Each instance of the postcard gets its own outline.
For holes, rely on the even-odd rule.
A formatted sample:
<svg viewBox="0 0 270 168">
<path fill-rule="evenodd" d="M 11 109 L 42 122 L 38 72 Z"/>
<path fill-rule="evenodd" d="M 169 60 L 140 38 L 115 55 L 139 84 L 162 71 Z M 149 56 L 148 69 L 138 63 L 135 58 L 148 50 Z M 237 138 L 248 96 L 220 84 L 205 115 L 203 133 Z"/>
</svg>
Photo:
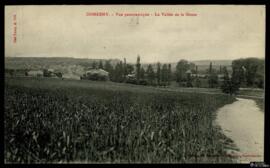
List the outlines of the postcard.
<svg viewBox="0 0 270 168">
<path fill-rule="evenodd" d="M 249 163 L 264 162 L 264 132 L 265 42 L 265 5 L 6 5 L 5 10 L 5 65 L 4 160 L 6 164 L 19 163 L 135 163 Z"/>
</svg>

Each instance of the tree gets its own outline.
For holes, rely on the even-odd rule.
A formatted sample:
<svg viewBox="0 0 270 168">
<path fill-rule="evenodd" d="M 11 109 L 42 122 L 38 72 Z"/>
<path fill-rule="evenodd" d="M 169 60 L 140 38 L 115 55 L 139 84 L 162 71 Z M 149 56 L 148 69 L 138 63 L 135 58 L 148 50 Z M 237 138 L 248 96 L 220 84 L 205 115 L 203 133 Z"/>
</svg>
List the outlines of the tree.
<svg viewBox="0 0 270 168">
<path fill-rule="evenodd" d="M 109 60 L 108 59 L 105 63 L 104 69 L 109 73 L 109 77 L 112 81 L 113 70 L 114 70 L 112 65 L 111 65 Z"/>
<path fill-rule="evenodd" d="M 226 93 L 230 93 L 230 86 L 231 88 L 230 84 L 231 86 L 229 75 L 226 67 L 223 68 L 223 73 L 224 77 L 223 78 L 223 82 L 221 86 L 222 92 Z"/>
<path fill-rule="evenodd" d="M 124 69 L 122 61 L 120 61 L 119 65 L 119 69 L 118 73 L 119 77 L 119 82 L 123 82 L 124 80 Z"/>
<path fill-rule="evenodd" d="M 198 66 L 195 66 L 195 75 L 196 73 L 195 86 L 197 87 L 201 87 L 201 82 L 199 78 L 198 77 Z"/>
<path fill-rule="evenodd" d="M 43 72 L 43 76 L 46 77 L 50 77 L 51 75 L 51 73 L 46 69 L 44 69 Z"/>
<path fill-rule="evenodd" d="M 157 66 L 157 73 L 156 71 L 157 84 L 160 85 L 161 83 L 161 66 L 160 68 L 161 65 L 158 61 Z"/>
<path fill-rule="evenodd" d="M 124 63 L 123 67 L 124 71 L 123 69 L 125 77 L 127 75 L 128 75 L 127 69 L 126 58 L 124 58 Z"/>
<path fill-rule="evenodd" d="M 259 62 L 256 75 L 255 74 L 255 78 L 254 82 L 256 85 L 258 87 L 263 89 L 264 87 L 264 73 L 265 75 L 264 70 L 264 63 L 261 62 L 263 61 Z"/>
<path fill-rule="evenodd" d="M 258 87 L 263 89 L 264 87 L 264 78 L 265 74 L 264 70 L 265 72 L 265 67 L 264 60 L 260 59 L 259 61 L 258 59 L 258 67 L 256 73 L 255 79 L 255 83 L 257 86 Z"/>
<path fill-rule="evenodd" d="M 195 86 L 197 87 L 201 87 L 201 82 L 199 78 L 196 78 L 195 81 Z"/>
<path fill-rule="evenodd" d="M 150 85 L 153 85 L 155 78 L 155 74 L 151 64 L 149 64 L 146 72 L 147 76 L 148 83 L 150 83 Z"/>
<path fill-rule="evenodd" d="M 140 79 L 144 80 L 145 78 L 145 71 L 143 67 L 141 67 L 140 74 Z"/>
<path fill-rule="evenodd" d="M 230 79 L 231 88 L 230 86 L 231 92 L 230 90 L 231 93 L 229 94 L 234 94 L 235 93 L 239 90 L 241 83 L 239 79 L 239 77 L 237 73 L 237 71 L 236 73 L 233 69 L 232 76 Z"/>
<path fill-rule="evenodd" d="M 181 82 L 186 80 L 186 76 L 185 73 L 190 67 L 189 63 L 187 63 L 189 62 L 185 60 L 181 60 L 177 63 L 176 67 L 176 71 L 175 73 L 176 77 L 176 81 L 180 84 Z"/>
<path fill-rule="evenodd" d="M 122 61 L 120 61 L 120 62 L 116 64 L 113 75 L 113 81 L 118 82 L 123 82 L 124 80 L 123 65 Z"/>
<path fill-rule="evenodd" d="M 217 86 L 218 84 L 218 77 L 216 73 L 214 71 L 212 67 L 212 63 L 211 61 L 209 66 L 208 73 L 208 80 L 209 88 L 213 88 Z"/>
<path fill-rule="evenodd" d="M 172 79 L 172 75 L 171 64 L 168 64 L 168 83 L 169 85 Z"/>
<path fill-rule="evenodd" d="M 246 79 L 246 83 L 248 87 L 252 87 L 255 84 L 256 76 L 259 64 L 259 60 L 257 59 L 250 59 L 252 58 L 243 60 L 242 67 L 243 65 L 246 69 L 246 75 L 245 73 Z M 243 69 L 241 68 L 239 68 L 239 73 L 244 76 L 243 73 Z M 243 80 L 242 77 L 241 79 Z"/>
<path fill-rule="evenodd" d="M 187 73 L 187 82 L 186 86 L 189 87 L 193 87 L 192 82 L 191 73 Z"/>
<path fill-rule="evenodd" d="M 98 68 L 101 69 L 103 69 L 103 64 L 101 60 L 100 60 Z"/>
<path fill-rule="evenodd" d="M 244 71 L 242 67 L 244 66 L 244 63 L 242 59 L 240 60 L 236 60 L 232 62 L 232 66 L 233 74 L 232 74 L 234 78 L 234 82 L 238 84 L 240 86 L 244 84 L 248 84 L 245 81 L 245 75 Z"/>
<path fill-rule="evenodd" d="M 211 74 L 212 72 L 212 62 L 210 62 L 209 69 L 208 68 L 208 73 Z"/>
<path fill-rule="evenodd" d="M 134 69 L 133 65 L 127 64 L 126 67 L 126 72 L 127 74 L 131 74 L 134 70 Z"/>
<path fill-rule="evenodd" d="M 167 83 L 168 81 L 168 69 L 166 64 L 163 64 L 161 71 L 161 79 L 162 83 Z"/>
<path fill-rule="evenodd" d="M 232 67 L 236 81 L 243 87 L 252 87 L 256 86 L 259 87 L 263 85 L 264 81 L 264 59 L 252 58 L 248 58 L 244 59 L 238 59 L 233 61 L 232 63 Z"/>
<path fill-rule="evenodd" d="M 136 69 L 136 74 L 137 84 L 139 84 L 140 76 L 140 72 L 141 66 L 140 61 L 140 57 L 138 54 L 137 58 Z"/>
<path fill-rule="evenodd" d="M 231 95 L 236 93 L 239 90 L 239 86 L 236 82 L 235 83 L 233 78 L 230 79 L 228 72 L 226 67 L 223 67 L 224 79 L 222 84 L 221 87 L 223 93 L 226 93 Z"/>
<path fill-rule="evenodd" d="M 188 64 L 188 69 L 189 69 L 193 72 L 195 72 L 196 65 L 194 63 L 190 62 Z"/>
<path fill-rule="evenodd" d="M 213 74 L 209 74 L 208 79 L 209 88 L 213 88 L 218 86 L 218 77 L 216 73 L 211 73 Z"/>
<path fill-rule="evenodd" d="M 93 60 L 92 67 L 94 69 L 98 68 L 97 67 L 97 63 L 94 61 Z"/>
</svg>

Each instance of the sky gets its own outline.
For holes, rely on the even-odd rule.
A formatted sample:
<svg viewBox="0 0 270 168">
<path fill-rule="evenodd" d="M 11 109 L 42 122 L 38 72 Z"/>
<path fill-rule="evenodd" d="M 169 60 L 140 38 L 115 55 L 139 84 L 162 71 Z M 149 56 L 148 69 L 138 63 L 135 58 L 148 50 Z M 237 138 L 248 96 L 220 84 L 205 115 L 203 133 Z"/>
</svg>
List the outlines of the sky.
<svg viewBox="0 0 270 168">
<path fill-rule="evenodd" d="M 261 5 L 147 5 L 77 5 L 73 6 L 69 5 L 25 6 L 5 6 L 5 57 L 67 57 L 82 58 L 105 59 L 121 59 L 126 58 L 128 62 L 135 62 L 138 55 L 141 57 L 141 62 L 149 63 L 158 62 L 176 62 L 181 59 L 194 60 L 222 60 L 252 57 L 257 57 L 261 58 L 265 57 L 265 6 Z M 87 16 L 87 13 L 93 13 L 95 12 L 107 12 L 109 16 Z M 119 16 L 115 13 L 122 14 L 148 14 L 151 16 Z M 173 16 L 162 16 L 162 13 L 172 13 Z M 196 16 L 187 16 L 186 13 L 196 14 Z M 161 15 L 155 17 L 155 13 Z M 181 16 L 175 16 L 176 12 Z M 16 42 L 13 41 L 16 36 Z"/>
</svg>

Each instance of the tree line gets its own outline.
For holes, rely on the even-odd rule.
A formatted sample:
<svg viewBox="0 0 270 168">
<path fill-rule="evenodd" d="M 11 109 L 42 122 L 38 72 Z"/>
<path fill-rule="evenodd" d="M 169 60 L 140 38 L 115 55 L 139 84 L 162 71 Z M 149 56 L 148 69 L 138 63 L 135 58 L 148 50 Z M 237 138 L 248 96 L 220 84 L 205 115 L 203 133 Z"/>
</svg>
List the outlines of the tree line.
<svg viewBox="0 0 270 168">
<path fill-rule="evenodd" d="M 103 66 L 102 60 L 98 63 L 93 61 L 92 68 L 100 68 L 106 70 L 109 74 L 109 79 L 114 82 L 123 82 L 141 85 L 164 86 L 170 85 L 172 81 L 176 81 L 180 86 L 185 87 L 201 87 L 202 80 L 207 80 L 208 88 L 221 88 L 224 93 L 234 94 L 238 91 L 240 87 L 255 87 L 264 88 L 264 60 L 255 58 L 239 59 L 232 61 L 232 72 L 230 75 L 225 65 L 224 67 L 220 66 L 219 70 L 213 68 L 212 62 L 210 62 L 209 67 L 206 71 L 206 75 L 204 79 L 199 78 L 198 66 L 193 63 L 183 59 L 178 62 L 173 73 L 171 64 L 162 64 L 159 62 L 155 63 L 157 65 L 149 64 L 145 70 L 142 66 L 141 61 L 139 54 L 135 65 L 126 63 L 126 59 L 119 62 L 113 67 L 108 59 Z M 218 75 L 221 75 L 221 79 L 219 79 Z"/>
<path fill-rule="evenodd" d="M 126 59 L 124 57 L 124 61 L 122 61 L 118 62 L 115 66 L 111 65 L 111 64 L 109 60 L 105 61 L 105 62 L 104 66 L 101 60 L 99 63 L 95 62 L 92 63 L 92 68 L 96 69 L 97 68 L 103 69 L 109 72 L 109 79 L 114 82 L 123 82 L 141 85 L 163 86 L 165 86 L 169 85 L 172 79 L 172 75 L 171 64 L 161 64 L 159 61 L 156 65 L 157 67 L 155 71 L 152 65 L 153 64 L 149 64 L 146 69 L 143 68 L 141 64 L 140 55 L 139 57 L 138 55 L 136 64 L 134 65 L 126 63 Z"/>
</svg>

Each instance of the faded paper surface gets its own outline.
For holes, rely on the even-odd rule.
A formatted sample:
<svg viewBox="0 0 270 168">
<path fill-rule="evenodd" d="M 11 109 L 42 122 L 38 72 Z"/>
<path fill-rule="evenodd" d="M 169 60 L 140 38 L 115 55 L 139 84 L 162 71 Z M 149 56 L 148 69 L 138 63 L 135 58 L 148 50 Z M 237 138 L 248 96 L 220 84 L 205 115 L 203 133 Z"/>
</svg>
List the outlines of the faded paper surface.
<svg viewBox="0 0 270 168">
<path fill-rule="evenodd" d="M 93 92 L 87 92 L 86 88 L 97 89 L 98 94 L 104 94 L 98 90 L 109 88 L 113 90 L 133 91 L 137 93 L 143 92 L 151 94 L 157 91 L 181 92 L 192 95 L 183 98 L 183 102 L 175 100 L 179 105 L 175 106 L 187 108 L 189 114 L 198 114 L 199 119 L 213 108 L 214 95 L 222 96 L 228 94 L 232 96 L 232 92 L 221 93 L 224 82 L 231 90 L 232 72 L 232 61 L 241 58 L 255 57 L 260 58 L 265 58 L 265 6 L 261 5 L 109 5 L 51 5 L 47 6 L 5 6 L 5 57 L 11 59 L 5 63 L 6 85 L 15 86 L 24 91 L 26 85 L 31 89 L 36 87 L 61 88 L 75 84 L 79 90 L 65 89 L 74 94 L 78 92 L 78 97 L 74 96 L 68 100 L 71 105 L 80 108 L 82 104 L 76 104 L 78 98 L 88 103 L 97 97 L 91 97 Z M 246 85 L 241 86 L 239 95 L 246 99 L 239 98 L 233 104 L 229 101 L 217 110 L 217 125 L 221 126 L 223 133 L 233 141 L 239 148 L 241 152 L 230 151 L 220 158 L 227 158 L 231 152 L 235 156 L 241 158 L 240 162 L 263 161 L 263 143 L 264 115 L 255 100 L 259 99 L 263 104 L 264 84 L 264 66 L 254 66 L 256 70 L 238 64 L 243 71 L 249 68 L 257 74 L 253 73 L 262 85 L 250 85 L 248 89 Z M 98 70 L 94 59 L 111 59 L 124 60 L 124 64 L 134 67 L 131 71 L 117 74 L 116 66 L 122 67 L 122 62 L 106 69 L 111 72 L 104 71 L 100 66 L 104 60 L 100 60 Z M 15 104 L 7 104 L 6 113 L 13 117 L 13 106 L 18 110 L 21 105 L 26 108 L 24 99 L 14 93 L 11 87 L 6 87 L 7 103 L 17 99 Z M 67 57 L 82 58 L 88 58 L 92 62 L 82 66 L 88 59 L 78 59 L 79 64 L 65 62 L 61 59 L 57 61 L 44 59 L 43 65 L 36 59 L 20 62 L 21 58 L 15 59 L 13 57 L 62 57 L 69 61 Z M 140 74 L 140 61 L 143 70 L 152 63 L 153 67 L 153 81 L 148 83 L 149 87 L 130 85 L 139 84 L 140 78 L 135 74 Z M 177 66 L 180 59 L 185 59 L 193 63 L 195 69 L 191 68 L 181 72 L 185 72 L 186 79 L 177 80 Z M 58 96 L 54 92 L 50 95 L 56 102 L 53 107 L 55 113 L 62 112 L 56 108 L 66 101 L 61 97 L 64 91 Z M 88 82 L 80 80 L 96 80 L 96 78 L 87 78 L 90 71 L 100 73 L 105 81 Z M 162 71 L 167 73 L 167 84 L 161 83 L 158 77 L 158 65 L 162 66 Z M 137 106 L 126 104 L 125 108 L 131 112 L 142 104 L 137 103 L 139 99 L 129 98 Z M 202 152 L 204 149 L 204 133 L 195 129 L 199 135 L 198 142 Z M 158 101 L 156 105 L 164 105 L 162 101 L 176 99 L 176 94 Z M 179 129 L 178 133 L 183 131 L 183 136 L 177 133 L 178 138 L 186 139 L 185 132 L 178 127 L 180 119 L 175 128 Z M 226 83 L 222 68 L 228 68 L 228 78 Z M 215 87 L 211 86 L 213 73 L 218 83 Z M 34 100 L 47 104 L 51 102 L 39 97 Z M 215 153 L 208 156 L 208 161 L 214 161 Z M 26 98 L 28 108 L 32 108 L 32 102 Z M 8 161 L 13 161 L 10 153 L 5 155 Z M 228 141 L 220 136 L 222 142 L 213 144 L 224 144 Z M 124 80 L 116 78 L 122 74 L 126 74 Z M 186 148 L 179 152 L 185 157 Z M 157 123 L 155 119 L 149 118 L 150 123 Z M 102 106 L 106 97 L 102 97 L 100 102 Z M 209 123 L 215 122 L 209 114 Z M 150 109 L 143 104 L 144 112 Z M 166 70 L 167 62 L 172 71 Z M 121 104 L 116 104 L 115 111 L 117 111 Z M 154 104 L 150 96 L 148 104 Z M 221 147 L 227 148 L 221 145 L 216 145 L 212 148 Z M 211 72 L 212 66 L 212 60 L 215 73 Z M 19 124 L 15 119 L 9 122 Z M 156 132 L 151 132 L 152 140 Z M 137 58 L 141 60 L 134 66 Z M 137 133 L 135 128 L 130 134 Z M 116 79 L 110 79 L 113 73 Z M 186 106 L 185 102 L 194 102 L 194 104 L 190 103 Z M 91 116 L 98 120 L 98 115 Z M 15 141 L 11 137 L 8 142 Z M 235 79 L 240 78 L 239 72 Z M 144 100 L 147 95 L 139 98 Z M 264 61 L 258 59 L 262 65 Z M 128 82 L 128 78 L 135 83 Z M 199 94 L 205 95 L 201 99 Z M 158 116 L 154 108 L 153 113 Z M 192 128 L 186 132 L 193 132 Z M 179 151 L 176 144 L 175 151 Z M 106 151 L 113 151 L 114 147 Z M 126 100 L 130 97 L 120 98 Z M 168 133 L 173 130 L 168 128 Z M 214 65 L 214 61 L 220 63 Z M 111 116 L 105 120 L 111 120 Z M 192 161 L 192 155 L 188 158 Z M 37 137 L 34 132 L 33 138 Z M 214 140 L 208 139 L 209 143 Z M 115 101 L 109 104 L 114 105 Z M 33 98 L 31 93 L 27 93 Z M 114 127 L 115 123 L 110 125 Z"/>
<path fill-rule="evenodd" d="M 252 57 L 264 57 L 265 39 L 265 6 L 260 6 L 206 5 L 145 5 L 141 6 L 121 5 L 88 6 L 82 5 L 75 6 L 63 5 L 57 6 L 5 6 L 5 56 L 32 56 L 93 58 L 119 58 L 126 57 L 130 62 L 135 62 L 137 54 L 143 56 L 145 62 L 154 62 L 158 60 L 162 62 L 174 62 L 180 59 L 196 60 L 209 59 L 230 59 Z M 127 13 L 152 14 L 149 16 L 116 16 L 116 13 Z M 106 12 L 111 16 L 87 16 L 87 13 L 92 13 L 94 12 Z M 16 15 L 16 43 L 13 42 L 14 26 L 13 15 Z M 163 16 L 162 13 L 166 14 L 170 13 L 175 14 L 181 14 L 178 16 Z M 186 13 L 195 14 L 197 16 L 180 16 Z M 157 17 L 155 14 L 161 14 Z"/>
</svg>

